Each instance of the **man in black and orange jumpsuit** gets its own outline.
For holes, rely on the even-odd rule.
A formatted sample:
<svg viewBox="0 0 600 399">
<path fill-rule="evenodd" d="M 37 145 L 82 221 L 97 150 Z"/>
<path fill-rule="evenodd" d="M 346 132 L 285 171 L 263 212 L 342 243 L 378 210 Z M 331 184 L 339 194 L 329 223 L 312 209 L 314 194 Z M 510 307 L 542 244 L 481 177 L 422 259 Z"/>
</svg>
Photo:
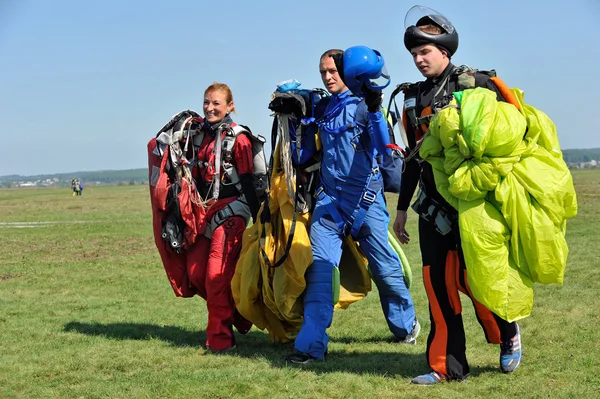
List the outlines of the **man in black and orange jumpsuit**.
<svg viewBox="0 0 600 399">
<path fill-rule="evenodd" d="M 415 64 L 426 80 L 412 85 L 405 90 L 405 123 L 410 153 L 403 176 L 394 229 L 401 243 L 407 244 L 410 236 L 406 230 L 407 210 L 416 188 L 420 184 L 421 194 L 417 203 L 421 204 L 420 209 L 416 209 L 419 214 L 419 238 L 423 264 L 423 277 L 430 308 L 431 330 L 428 338 L 426 357 L 432 372 L 413 378 L 412 383 L 428 385 L 444 381 L 465 379 L 470 372 L 465 353 L 466 346 L 459 291 L 469 296 L 474 305 L 478 321 L 483 328 L 487 342 L 501 345 L 500 358 L 500 369 L 506 373 L 514 371 L 521 361 L 520 328 L 515 322 L 509 323 L 494 314 L 474 299 L 468 287 L 465 264 L 461 248 L 457 211 L 444 200 L 436 188 L 431 165 L 418 158 L 419 142 L 427 131 L 428 121 L 427 115 L 444 105 L 455 91 L 462 90 L 459 86 L 457 68 L 450 62 L 450 58 L 458 48 L 458 34 L 449 20 L 433 10 L 420 6 L 414 6 L 407 15 L 407 27 L 404 38 L 406 48 L 411 52 Z M 487 88 L 496 92 L 499 100 L 505 101 L 490 77 L 482 73 L 474 73 L 474 86 Z"/>
</svg>

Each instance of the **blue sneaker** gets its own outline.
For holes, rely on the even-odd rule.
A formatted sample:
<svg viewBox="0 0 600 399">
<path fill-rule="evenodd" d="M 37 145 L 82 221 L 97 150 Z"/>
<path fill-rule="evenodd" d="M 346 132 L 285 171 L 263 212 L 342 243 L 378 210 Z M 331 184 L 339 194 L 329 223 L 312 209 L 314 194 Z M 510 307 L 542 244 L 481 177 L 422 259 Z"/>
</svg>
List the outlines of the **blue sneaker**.
<svg viewBox="0 0 600 399">
<path fill-rule="evenodd" d="M 501 350 L 500 355 L 500 368 L 503 373 L 509 373 L 514 371 L 519 365 L 521 361 L 522 355 L 521 338 L 520 329 L 519 325 L 515 323 L 516 325 L 516 334 L 510 339 L 504 342 L 500 346 Z"/>
<path fill-rule="evenodd" d="M 443 381 L 449 381 L 450 377 L 444 374 L 439 373 L 435 371 L 430 372 L 416 377 L 411 380 L 412 384 L 423 385 L 433 385 Z"/>
</svg>

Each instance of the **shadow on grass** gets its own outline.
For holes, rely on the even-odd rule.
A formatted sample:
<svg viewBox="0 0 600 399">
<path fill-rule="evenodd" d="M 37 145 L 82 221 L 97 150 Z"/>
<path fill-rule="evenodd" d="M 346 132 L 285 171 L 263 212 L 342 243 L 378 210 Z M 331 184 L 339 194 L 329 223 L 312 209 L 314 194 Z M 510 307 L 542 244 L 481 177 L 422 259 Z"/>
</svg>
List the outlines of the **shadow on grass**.
<svg viewBox="0 0 600 399">
<path fill-rule="evenodd" d="M 377 375 L 392 378 L 403 378 L 410 379 L 416 376 L 430 371 L 423 355 L 409 354 L 389 351 L 365 352 L 351 352 L 340 350 L 330 353 L 325 361 L 319 362 L 313 362 L 306 365 L 299 365 L 287 363 L 281 358 L 273 361 L 273 366 L 283 368 L 296 368 L 312 372 L 316 374 L 337 373 L 337 372 L 346 373 Z"/>
<path fill-rule="evenodd" d="M 293 352 L 293 342 L 275 344 L 270 342 L 265 334 L 257 330 L 253 330 L 248 334 L 244 336 L 237 334 L 238 347 L 233 351 L 216 355 L 255 359 L 263 359 L 271 362 L 272 367 L 295 369 L 314 373 L 318 375 L 336 372 L 373 375 L 410 380 L 414 377 L 431 371 L 426 361 L 424 340 L 420 345 L 418 353 L 408 353 L 410 346 L 394 342 L 388 338 L 375 337 L 363 339 L 355 337 L 344 339 L 337 338 L 332 340 L 336 345 L 336 349 L 330 351 L 326 361 L 317 361 L 304 365 L 299 365 L 288 363 L 283 358 Z M 487 366 L 471 366 L 470 374 L 471 378 L 487 373 L 501 373 L 497 364 Z M 356 344 L 361 342 L 378 344 L 376 349 L 357 349 Z M 351 348 L 347 351 L 344 347 Z M 216 354 L 206 354 L 212 356 Z"/>
<path fill-rule="evenodd" d="M 429 371 L 424 353 L 402 353 L 403 344 L 392 344 L 388 340 L 375 337 L 371 338 L 343 337 L 335 339 L 335 343 L 352 346 L 360 342 L 381 342 L 381 347 L 374 351 L 362 351 L 338 349 L 330 352 L 326 361 L 312 363 L 302 366 L 288 364 L 283 358 L 293 352 L 293 342 L 275 344 L 270 342 L 266 333 L 255 329 L 244 335 L 236 333 L 237 347 L 233 350 L 218 354 L 205 351 L 205 356 L 229 356 L 252 359 L 264 359 L 271 362 L 273 367 L 282 368 L 294 368 L 318 374 L 337 372 L 377 375 L 393 378 L 411 378 Z M 145 340 L 158 339 L 179 347 L 203 348 L 206 338 L 206 331 L 191 331 L 175 326 L 164 326 L 142 323 L 111 323 L 107 324 L 93 323 L 69 322 L 64 326 L 64 331 L 94 336 L 103 336 L 109 339 L 126 340 Z M 488 372 L 498 372 L 498 367 L 471 367 L 471 377 Z M 399 345 L 397 351 L 395 345 Z"/>
<path fill-rule="evenodd" d="M 111 323 L 107 324 L 93 323 L 69 322 L 64 326 L 64 331 L 69 332 L 77 332 L 83 334 L 97 336 L 104 336 L 109 339 L 130 340 L 142 340 L 159 339 L 176 346 L 189 347 L 200 347 L 204 345 L 206 339 L 206 335 L 204 331 L 190 331 L 174 326 L 160 326 L 152 324 L 134 323 Z"/>
<path fill-rule="evenodd" d="M 285 362 L 284 357 L 293 352 L 293 343 L 275 344 L 269 342 L 266 336 L 258 340 L 256 335 L 238 336 L 238 346 L 235 351 L 230 352 L 226 355 L 248 358 L 261 358 L 271 362 L 271 367 L 297 369 L 318 374 L 323 374 L 336 372 L 362 374 L 379 375 L 392 378 L 412 378 L 417 375 L 429 372 L 424 353 L 402 353 L 402 347 L 395 347 L 400 344 L 383 344 L 376 350 L 357 351 L 354 346 L 353 350 L 346 350 L 336 345 L 336 350 L 330 350 L 326 361 L 316 361 L 306 365 L 297 365 Z M 336 344 L 341 343 L 335 339 Z"/>
<path fill-rule="evenodd" d="M 470 366 L 470 376 L 471 378 L 476 377 L 483 374 L 490 373 L 501 373 L 500 369 L 499 364 L 495 366 L 490 365 L 488 366 Z"/>
<path fill-rule="evenodd" d="M 349 335 L 337 336 L 332 340 L 339 344 L 349 345 L 353 346 L 357 344 L 368 344 L 397 345 L 403 346 L 403 344 L 398 343 L 394 337 L 388 336 L 384 337 L 380 336 L 374 336 L 360 337 Z M 495 365 L 477 366 L 470 365 L 470 377 L 476 377 L 482 374 L 489 373 L 500 373 L 499 364 L 493 364 Z M 421 363 L 425 367 L 415 367 L 417 374 L 412 375 L 414 376 L 431 371 L 430 370 L 426 363 L 425 353 L 421 356 L 417 356 L 417 363 Z M 427 339 L 427 335 L 421 335 L 418 341 L 424 345 Z"/>
<path fill-rule="evenodd" d="M 380 336 L 372 336 L 360 337 L 349 335 L 336 336 L 331 338 L 333 342 L 351 345 L 356 344 L 372 343 L 379 344 L 377 343 L 386 344 L 396 343 L 399 341 L 389 334 L 384 337 Z M 422 338 L 422 336 L 419 336 L 418 341 L 424 343 L 427 338 Z"/>
</svg>

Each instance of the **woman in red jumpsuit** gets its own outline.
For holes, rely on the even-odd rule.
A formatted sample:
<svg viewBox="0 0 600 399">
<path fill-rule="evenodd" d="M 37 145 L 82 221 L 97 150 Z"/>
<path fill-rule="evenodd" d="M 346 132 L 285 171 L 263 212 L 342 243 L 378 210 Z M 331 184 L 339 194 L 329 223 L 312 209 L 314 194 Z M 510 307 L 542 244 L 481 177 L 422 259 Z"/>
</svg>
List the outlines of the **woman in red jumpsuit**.
<svg viewBox="0 0 600 399">
<path fill-rule="evenodd" d="M 236 311 L 230 285 L 241 249 L 243 232 L 250 216 L 255 218 L 259 208 L 259 204 L 252 178 L 253 167 L 252 144 L 246 134 L 237 134 L 229 157 L 222 149 L 218 155 L 214 149 L 222 148 L 228 129 L 236 126 L 230 115 L 235 109 L 231 90 L 226 84 L 214 83 L 205 90 L 203 108 L 205 120 L 202 140 L 198 148 L 198 165 L 194 170 L 194 177 L 206 210 L 207 233 L 199 237 L 188 253 L 188 259 L 193 259 L 187 265 L 190 282 L 201 296 L 207 300 L 208 320 L 206 345 L 208 350 L 215 352 L 231 349 L 236 345 L 232 325 L 243 335 L 253 326 Z M 227 173 L 224 163 L 231 165 L 237 173 L 237 177 Z M 220 132 L 221 139 L 217 140 Z"/>
</svg>

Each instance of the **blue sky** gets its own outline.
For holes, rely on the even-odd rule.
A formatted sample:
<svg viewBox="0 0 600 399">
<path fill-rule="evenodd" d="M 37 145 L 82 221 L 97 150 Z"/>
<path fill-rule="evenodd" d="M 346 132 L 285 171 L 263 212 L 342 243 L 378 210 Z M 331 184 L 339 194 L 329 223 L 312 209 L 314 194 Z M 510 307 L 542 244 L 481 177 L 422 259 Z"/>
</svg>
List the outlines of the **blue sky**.
<svg viewBox="0 0 600 399">
<path fill-rule="evenodd" d="M 350 1 L 201 1 L 183 0 L 159 1 L 89 0 L 0 0 L 0 137 L 4 146 L 0 160 L 0 175 L 17 174 L 26 175 L 114 169 L 142 168 L 147 166 L 146 143 L 178 110 L 191 109 L 202 112 L 203 90 L 214 81 L 226 82 L 232 89 L 237 110 L 234 120 L 250 126 L 254 132 L 269 136 L 272 121 L 267 105 L 277 82 L 294 77 L 308 87 L 322 87 L 318 71 L 318 58 L 325 49 L 365 45 L 381 50 L 392 78 L 392 85 L 422 79 L 403 45 L 404 16 L 413 4 L 422 4 L 441 12 L 453 22 L 460 36 L 460 46 L 452 62 L 482 69 L 495 69 L 507 85 L 524 89 L 526 101 L 545 112 L 555 121 L 563 149 L 600 147 L 599 71 L 600 59 L 600 0 L 583 0 L 552 2 L 538 0 L 405 2 L 400 0 Z"/>
</svg>

